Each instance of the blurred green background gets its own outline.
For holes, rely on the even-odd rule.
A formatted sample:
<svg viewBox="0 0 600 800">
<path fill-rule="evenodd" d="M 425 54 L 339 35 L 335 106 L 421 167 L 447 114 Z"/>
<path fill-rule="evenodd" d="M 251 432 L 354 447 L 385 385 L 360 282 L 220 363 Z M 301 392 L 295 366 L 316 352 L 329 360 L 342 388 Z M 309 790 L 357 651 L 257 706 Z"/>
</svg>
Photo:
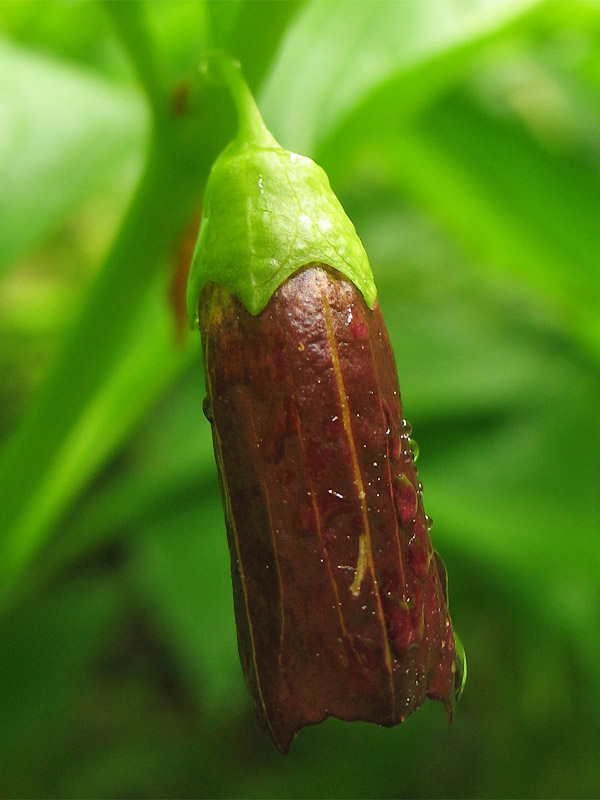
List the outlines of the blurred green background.
<svg viewBox="0 0 600 800">
<path fill-rule="evenodd" d="M 452 0 L 285 2 L 5 2 L 0 7 L 0 795 L 6 797 L 213 797 L 217 798 L 596 797 L 600 796 L 600 525 L 600 3 L 572 1 Z M 421 448 L 419 468 L 434 539 L 448 566 L 452 615 L 470 658 L 468 684 L 451 727 L 440 704 L 430 702 L 395 730 L 333 720 L 301 732 L 286 758 L 256 731 L 237 656 L 227 550 L 208 424 L 201 413 L 204 385 L 198 335 L 187 335 L 178 300 L 196 233 L 207 170 L 233 133 L 233 110 L 225 91 L 206 82 L 197 66 L 213 47 L 225 47 L 239 58 L 268 124 L 283 146 L 312 156 L 326 169 L 370 256 L 397 358 L 405 408 Z"/>
</svg>

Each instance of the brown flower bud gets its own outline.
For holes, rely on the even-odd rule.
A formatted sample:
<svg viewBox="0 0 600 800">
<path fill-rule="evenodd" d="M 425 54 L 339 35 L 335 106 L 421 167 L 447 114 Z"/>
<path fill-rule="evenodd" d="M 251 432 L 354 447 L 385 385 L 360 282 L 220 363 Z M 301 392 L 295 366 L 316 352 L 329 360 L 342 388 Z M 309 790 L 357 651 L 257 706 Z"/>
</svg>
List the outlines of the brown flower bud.
<svg viewBox="0 0 600 800">
<path fill-rule="evenodd" d="M 390 727 L 402 721 L 428 697 L 444 701 L 450 713 L 461 685 L 461 667 L 424 509 L 409 437 L 410 429 L 403 416 L 394 359 L 378 302 L 371 312 L 359 291 L 348 281 L 319 265 L 310 265 L 284 282 L 260 314 L 253 317 L 227 289 L 210 282 L 201 294 L 199 313 L 205 359 L 209 409 L 228 531 L 240 656 L 259 722 L 284 753 L 298 730 L 332 715 L 345 720 L 368 720 Z"/>
</svg>

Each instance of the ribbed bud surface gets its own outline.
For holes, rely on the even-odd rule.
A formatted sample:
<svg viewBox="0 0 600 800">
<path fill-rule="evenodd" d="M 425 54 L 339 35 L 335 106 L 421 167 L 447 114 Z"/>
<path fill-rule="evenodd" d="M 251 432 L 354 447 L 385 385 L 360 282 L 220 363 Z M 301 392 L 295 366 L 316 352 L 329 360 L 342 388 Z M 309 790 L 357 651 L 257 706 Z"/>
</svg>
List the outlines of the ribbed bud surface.
<svg viewBox="0 0 600 800">
<path fill-rule="evenodd" d="M 202 292 L 199 312 L 206 368 L 208 402 L 227 522 L 240 655 L 259 721 L 280 749 L 286 752 L 297 730 L 332 715 L 347 720 L 366 720 L 389 726 L 402 721 L 428 697 L 442 700 L 451 711 L 461 670 L 439 571 L 431 542 L 409 438 L 410 429 L 403 416 L 394 358 L 378 303 L 371 312 L 354 285 L 318 265 L 310 265 L 285 281 L 259 315 L 253 317 L 227 289 L 209 283 Z"/>
</svg>

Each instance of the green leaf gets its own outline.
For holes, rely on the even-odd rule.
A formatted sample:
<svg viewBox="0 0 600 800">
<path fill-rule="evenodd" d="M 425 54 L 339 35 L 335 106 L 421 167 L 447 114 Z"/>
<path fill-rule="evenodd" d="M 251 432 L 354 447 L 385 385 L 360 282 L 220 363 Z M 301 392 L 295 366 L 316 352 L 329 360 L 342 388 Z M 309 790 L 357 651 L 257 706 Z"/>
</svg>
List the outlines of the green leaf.
<svg viewBox="0 0 600 800">
<path fill-rule="evenodd" d="M 190 353 L 174 352 L 172 337 L 172 322 L 164 302 L 164 287 L 162 280 L 155 282 L 136 316 L 137 326 L 123 342 L 111 365 L 110 371 L 96 391 L 81 405 L 77 419 L 67 431 L 56 452 L 45 455 L 52 459 L 46 470 L 38 473 L 34 466 L 30 470 L 30 477 L 37 473 L 37 484 L 23 484 L 16 473 L 16 488 L 11 499 L 22 497 L 35 489 L 31 502 L 19 508 L 14 502 L 4 504 L 5 512 L 15 527 L 5 529 L 2 544 L 4 555 L 3 569 L 8 573 L 27 562 L 44 542 L 48 531 L 55 524 L 67 505 L 119 444 L 156 397 L 168 384 Z M 19 459 L 34 452 L 42 453 L 41 442 L 28 451 L 17 447 L 12 454 L 12 459 Z M 80 397 L 75 395 L 64 401 L 65 410 Z M 77 376 L 81 382 L 90 375 L 82 372 Z M 54 408 L 53 418 L 58 426 L 59 415 Z M 76 392 L 75 374 L 72 379 L 71 390 Z M 6 579 L 4 589 L 8 590 L 12 581 Z M 79 539 L 79 547 L 85 547 L 87 541 Z M 11 455 L 4 454 L 6 464 Z"/>
<path fill-rule="evenodd" d="M 180 379 L 173 382 L 167 394 L 143 421 L 128 442 L 125 455 L 112 467 L 108 476 L 73 507 L 50 546 L 43 549 L 30 576 L 31 585 L 43 584 L 55 574 L 98 548 L 135 535 L 139 526 L 148 526 L 158 518 L 162 519 L 194 498 L 203 497 L 206 486 L 215 480 L 215 466 L 212 452 L 211 431 L 201 412 L 203 392 L 203 365 L 198 353 L 200 341 L 196 337 L 196 344 Z M 162 344 L 146 339 L 151 352 Z"/>
<path fill-rule="evenodd" d="M 597 359 L 600 355 L 600 274 L 597 269 L 600 253 L 594 222 L 600 213 L 599 182 L 584 160 L 568 159 L 544 149 L 521 125 L 493 117 L 459 95 L 442 102 L 418 123 L 379 141 L 386 150 L 390 179 L 444 224 L 460 244 L 485 263 L 538 290 L 559 309 L 562 323 Z"/>
<path fill-rule="evenodd" d="M 211 30 L 212 45 L 216 48 L 223 48 L 227 46 L 231 40 L 232 36 L 232 30 L 238 20 L 243 7 L 249 5 L 242 0 L 231 0 L 230 2 L 224 3 L 206 3 L 209 15 Z"/>
<path fill-rule="evenodd" d="M 600 607 L 597 590 L 597 576 L 600 552 L 596 509 L 591 501 L 600 469 L 598 432 L 593 430 L 588 410 L 570 408 L 569 425 L 570 447 L 583 454 L 570 475 L 562 471 L 555 444 L 564 430 L 564 404 L 559 404 L 552 413 L 547 407 L 533 418 L 525 413 L 496 430 L 467 437 L 430 460 L 425 486 L 433 504 L 438 540 L 442 549 L 445 540 L 473 560 L 491 581 L 502 587 L 525 609 L 532 610 L 548 629 L 568 642 L 570 655 L 578 661 L 587 676 L 588 700 L 600 709 L 600 682 L 598 678 L 596 645 L 600 632 Z M 562 385 L 564 398 L 573 394 L 573 385 Z M 487 468 L 482 465 L 481 449 L 485 448 Z M 562 366 L 558 359 L 553 374 Z"/>
<path fill-rule="evenodd" d="M 0 651 L 0 679 L 3 689 L 0 695 L 0 724 L 2 732 L 3 757 L 0 766 L 0 782 L 8 793 L 26 796 L 45 794 L 44 776 L 65 754 L 71 712 L 88 677 L 88 672 L 106 639 L 119 611 L 119 601 L 114 584 L 108 581 L 88 578 L 62 588 L 47 595 L 41 604 L 37 599 L 2 621 L 0 631 L 3 645 Z M 35 769 L 31 769 L 32 757 L 35 762 Z"/>
<path fill-rule="evenodd" d="M 140 371 L 119 368 L 129 359 L 128 345 L 146 307 L 144 298 L 155 280 L 163 258 L 196 202 L 198 185 L 211 153 L 210 143 L 191 163 L 182 158 L 177 145 L 168 140 L 155 147 L 133 204 L 103 270 L 89 292 L 75 325 L 68 333 L 57 363 L 22 424 L 5 447 L 0 458 L 0 503 L 4 509 L 5 526 L 0 544 L 3 554 L 0 565 L 3 576 L 0 592 L 8 593 L 20 573 L 71 500 L 102 462 L 93 455 L 98 451 L 105 458 L 124 432 L 124 427 L 114 424 L 115 436 L 109 436 L 101 421 L 111 427 L 111 414 L 98 414 L 98 409 L 107 410 L 106 398 L 130 420 L 129 405 L 135 409 Z M 151 350 L 144 350 L 144 358 L 139 364 L 146 364 L 147 387 L 159 386 L 165 374 L 153 366 Z M 144 328 L 137 328 L 137 341 L 144 342 Z M 112 386 L 113 378 L 121 388 L 116 393 Z M 28 481 L 20 479 L 27 471 Z M 166 339 L 163 352 L 169 351 Z"/>
<path fill-rule="evenodd" d="M 281 40 L 286 38 L 288 30 L 293 23 L 295 17 L 306 4 L 306 0 L 254 0 L 250 2 L 231 0 L 226 3 L 207 2 L 208 7 L 213 21 L 228 18 L 231 23 L 227 28 L 227 34 L 215 38 L 215 46 L 224 48 L 243 65 L 244 73 L 250 87 L 254 89 L 260 85 L 270 64 L 270 58 L 265 58 L 264 54 L 274 54 L 278 50 Z M 254 52 L 254 35 L 248 33 L 253 31 L 260 42 L 260 53 Z M 237 14 L 232 13 L 231 7 L 237 10 Z"/>
<path fill-rule="evenodd" d="M 110 16 L 121 39 L 134 65 L 150 106 L 155 122 L 161 122 L 168 112 L 168 95 L 165 77 L 163 73 L 162 65 L 156 55 L 154 44 L 146 30 L 146 3 L 117 3 L 105 2 L 106 11 Z"/>
<path fill-rule="evenodd" d="M 0 195 L 0 273 L 17 258 L 41 241 L 72 209 L 92 192 L 106 185 L 108 180 L 120 171 L 133 155 L 139 155 L 144 141 L 146 121 L 143 105 L 135 94 L 113 86 L 90 73 L 62 64 L 55 60 L 0 42 L 0 116 L 2 120 L 0 139 L 0 172 L 2 176 L 2 191 Z"/>
<path fill-rule="evenodd" d="M 141 603 L 155 618 L 189 685 L 201 700 L 207 711 L 234 714 L 240 704 L 250 705 L 244 693 L 237 648 L 231 589 L 229 555 L 216 479 L 214 475 L 211 483 L 199 488 L 198 497 L 164 518 L 151 521 L 141 529 L 141 535 L 136 538 L 132 575 Z"/>
<path fill-rule="evenodd" d="M 426 2 L 397 2 L 393 0 L 348 3 L 344 0 L 308 4 L 289 34 L 261 98 L 261 105 L 266 121 L 283 144 L 304 154 L 314 154 L 317 147 L 332 135 L 355 108 L 368 99 L 370 94 L 391 81 L 402 82 L 403 94 L 408 93 L 409 104 L 419 106 L 428 94 L 434 71 L 436 82 L 446 83 L 454 74 L 450 67 L 460 54 L 480 46 L 538 6 L 538 0 L 469 0 L 460 4 L 447 0 L 430 0 Z M 401 110 L 406 101 L 402 96 L 396 105 L 385 111 Z M 381 121 L 374 117 L 372 123 L 377 129 Z"/>
</svg>

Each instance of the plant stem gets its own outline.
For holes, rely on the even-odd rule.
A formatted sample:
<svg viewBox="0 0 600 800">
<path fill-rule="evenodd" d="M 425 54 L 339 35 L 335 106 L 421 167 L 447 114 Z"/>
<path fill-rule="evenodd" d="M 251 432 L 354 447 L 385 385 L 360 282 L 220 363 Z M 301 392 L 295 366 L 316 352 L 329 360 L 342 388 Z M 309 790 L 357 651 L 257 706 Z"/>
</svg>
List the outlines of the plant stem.
<svg viewBox="0 0 600 800">
<path fill-rule="evenodd" d="M 277 142 L 267 128 L 265 124 L 251 92 L 243 76 L 239 63 L 225 55 L 217 54 L 211 59 L 219 70 L 230 92 L 238 113 L 238 131 L 236 139 L 239 145 L 252 144 L 264 147 L 279 147 Z"/>
<path fill-rule="evenodd" d="M 148 100 L 156 124 L 160 124 L 166 117 L 168 110 L 168 95 L 165 79 L 158 65 L 155 55 L 153 44 L 149 36 L 144 16 L 145 8 L 144 4 L 140 2 L 117 2 L 113 0 L 103 0 L 103 4 L 135 68 Z"/>
</svg>

